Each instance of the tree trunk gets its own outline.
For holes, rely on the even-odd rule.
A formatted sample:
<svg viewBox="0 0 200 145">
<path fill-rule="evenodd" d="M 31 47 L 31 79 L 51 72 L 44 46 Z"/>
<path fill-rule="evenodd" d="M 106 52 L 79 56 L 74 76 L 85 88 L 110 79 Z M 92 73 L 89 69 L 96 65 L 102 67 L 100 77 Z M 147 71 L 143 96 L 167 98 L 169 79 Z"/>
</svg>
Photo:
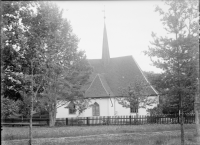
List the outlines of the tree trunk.
<svg viewBox="0 0 200 145">
<path fill-rule="evenodd" d="M 29 132 L 29 145 L 32 145 L 32 120 L 33 106 L 33 100 L 31 95 L 31 101 L 30 114 L 30 119 Z"/>
<path fill-rule="evenodd" d="M 33 63 L 31 60 L 31 76 L 32 74 L 31 85 L 32 93 L 30 97 L 31 97 L 30 112 L 30 118 L 29 133 L 29 145 L 32 145 L 32 122 L 33 108 L 33 94 L 34 96 L 33 83 L 34 83 L 33 80 L 34 82 L 33 77 Z"/>
<path fill-rule="evenodd" d="M 51 108 L 49 111 L 49 126 L 51 127 L 55 126 L 56 118 L 56 104 L 52 104 L 50 108 Z"/>
<path fill-rule="evenodd" d="M 180 106 L 180 112 L 181 124 L 180 122 L 181 126 L 181 145 L 185 145 L 185 134 L 184 131 L 185 133 L 184 128 L 184 124 L 183 111 L 183 97 L 182 99 L 183 95 L 182 97 L 181 92 L 179 92 Z"/>
<path fill-rule="evenodd" d="M 184 145 L 185 141 L 185 140 L 184 136 L 185 138 L 184 131 L 184 122 L 183 109 L 183 103 L 182 105 L 183 101 L 180 91 L 179 93 L 180 97 L 179 95 L 180 99 L 180 112 L 181 124 L 180 122 L 181 126 L 181 145 Z"/>
<path fill-rule="evenodd" d="M 33 77 L 33 63 L 31 60 L 31 76 L 32 74 L 31 85 L 32 93 L 30 97 L 31 97 L 30 110 L 30 117 L 29 132 L 29 145 L 32 145 L 32 122 L 33 108 L 33 99 L 34 95 L 33 97 L 34 93 L 33 86 L 34 83 L 33 80 L 34 82 Z"/>
<path fill-rule="evenodd" d="M 183 110 L 181 108 L 181 145 L 184 145 L 185 140 L 184 136 L 185 138 L 184 131 L 184 121 L 183 114 Z"/>
<path fill-rule="evenodd" d="M 200 106 L 199 99 L 199 94 L 197 93 L 195 97 L 195 109 L 194 107 L 195 111 L 195 117 L 196 131 L 196 143 L 199 144 L 200 144 L 200 111 L 199 104 Z"/>
</svg>

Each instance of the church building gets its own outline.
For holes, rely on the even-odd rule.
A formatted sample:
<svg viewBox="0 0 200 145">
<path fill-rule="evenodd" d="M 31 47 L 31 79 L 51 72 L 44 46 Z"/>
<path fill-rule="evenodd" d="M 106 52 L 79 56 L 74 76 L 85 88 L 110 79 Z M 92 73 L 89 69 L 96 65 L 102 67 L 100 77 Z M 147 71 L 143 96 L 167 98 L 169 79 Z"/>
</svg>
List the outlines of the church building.
<svg viewBox="0 0 200 145">
<path fill-rule="evenodd" d="M 120 57 L 110 58 L 110 54 L 109 49 L 107 34 L 105 22 L 104 23 L 103 41 L 102 54 L 102 59 L 88 59 L 89 63 L 93 69 L 92 73 L 89 80 L 90 83 L 84 86 L 85 90 L 85 99 L 89 98 L 91 100 L 88 108 L 80 114 L 76 111 L 75 106 L 71 102 L 57 109 L 57 113 L 56 118 L 79 117 L 105 116 L 128 115 L 136 115 L 134 114 L 143 115 L 147 115 L 147 109 L 151 107 L 156 107 L 159 102 L 159 97 L 157 92 L 150 84 L 137 63 L 133 57 L 134 56 L 126 56 Z M 124 107 L 117 101 L 116 97 L 121 95 L 120 88 L 126 88 L 137 79 L 142 80 L 149 84 L 149 89 L 147 89 L 147 97 L 157 100 L 152 106 L 148 106 L 144 108 L 130 108 Z"/>
</svg>

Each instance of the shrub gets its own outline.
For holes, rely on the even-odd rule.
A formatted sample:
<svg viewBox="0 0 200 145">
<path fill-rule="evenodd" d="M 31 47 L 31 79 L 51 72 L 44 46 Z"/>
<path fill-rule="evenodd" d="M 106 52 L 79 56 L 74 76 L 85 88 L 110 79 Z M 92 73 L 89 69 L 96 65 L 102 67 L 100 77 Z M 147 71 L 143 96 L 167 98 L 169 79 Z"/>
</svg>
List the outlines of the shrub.
<svg viewBox="0 0 200 145">
<path fill-rule="evenodd" d="M 160 114 L 158 115 L 163 114 L 162 111 L 163 110 L 161 106 L 159 104 L 158 106 L 151 109 L 146 110 L 151 114 L 149 115 L 155 115 Z"/>
<path fill-rule="evenodd" d="M 65 126 L 67 124 L 63 121 L 56 121 L 55 126 Z"/>
<path fill-rule="evenodd" d="M 8 118 L 11 114 L 12 116 L 13 112 L 17 113 L 19 110 L 19 105 L 18 107 L 19 101 L 17 101 L 15 102 L 14 100 L 7 98 L 2 97 L 1 100 L 2 107 L 1 116 L 3 118 Z"/>
</svg>

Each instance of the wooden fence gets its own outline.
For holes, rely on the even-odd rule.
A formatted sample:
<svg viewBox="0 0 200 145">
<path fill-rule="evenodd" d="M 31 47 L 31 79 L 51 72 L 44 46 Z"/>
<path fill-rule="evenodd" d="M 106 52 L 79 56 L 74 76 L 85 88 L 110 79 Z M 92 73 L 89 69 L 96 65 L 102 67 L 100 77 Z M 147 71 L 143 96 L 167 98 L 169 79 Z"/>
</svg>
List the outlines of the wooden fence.
<svg viewBox="0 0 200 145">
<path fill-rule="evenodd" d="M 9 118 L 5 119 L 1 119 L 1 125 L 6 126 L 28 126 L 30 121 L 30 119 L 28 118 Z M 47 118 L 33 118 L 32 121 L 34 126 L 42 126 L 49 125 L 49 119 Z"/>
<path fill-rule="evenodd" d="M 134 125 L 153 124 L 177 124 L 180 122 L 180 118 L 179 115 L 175 114 L 171 114 L 169 115 L 165 115 L 145 116 L 139 116 L 141 115 L 135 116 L 106 116 L 90 117 L 62 118 L 57 118 L 56 121 L 56 126 L 66 126 L 89 125 Z M 23 126 L 23 124 L 26 125 L 29 123 L 29 118 L 20 118 L 16 119 L 4 119 L 2 120 L 2 124 L 13 125 L 13 126 L 21 123 Z M 33 124 L 36 125 L 48 125 L 49 123 L 49 119 L 47 118 L 33 118 Z M 184 114 L 184 123 L 186 124 L 195 123 L 195 114 Z"/>
<path fill-rule="evenodd" d="M 57 118 L 56 121 L 56 125 L 60 126 L 67 125 L 71 126 L 80 125 L 121 125 L 134 125 L 153 124 L 179 124 L 180 120 L 180 119 L 179 115 L 175 114 L 165 115 L 145 116 L 139 116 L 141 115 L 135 116 L 108 116 L 90 117 L 85 117 L 67 118 Z M 184 114 L 184 123 L 187 124 L 195 123 L 195 114 Z"/>
</svg>

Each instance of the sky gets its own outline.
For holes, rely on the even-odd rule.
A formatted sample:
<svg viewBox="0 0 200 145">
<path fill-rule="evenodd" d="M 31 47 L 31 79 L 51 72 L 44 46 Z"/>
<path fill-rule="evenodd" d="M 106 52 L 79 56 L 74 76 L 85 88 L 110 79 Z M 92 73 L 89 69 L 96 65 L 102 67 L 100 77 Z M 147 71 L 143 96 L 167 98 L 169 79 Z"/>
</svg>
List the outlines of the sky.
<svg viewBox="0 0 200 145">
<path fill-rule="evenodd" d="M 103 11 L 105 6 L 105 21 L 107 32 L 109 49 L 110 53 L 110 57 L 119 57 L 123 56 L 132 55 L 140 67 L 144 71 L 152 71 L 158 73 L 162 71 L 151 64 L 149 56 L 145 55 L 142 51 L 148 50 L 148 46 L 150 46 L 150 41 L 152 41 L 151 33 L 154 32 L 159 36 L 164 36 L 166 32 L 164 31 L 162 23 L 160 19 L 159 13 L 154 11 L 157 5 L 163 7 L 163 2 L 156 0 L 155 1 L 151 0 L 152 1 L 83 1 L 64 1 L 56 2 L 58 6 L 64 10 L 63 17 L 68 19 L 72 25 L 73 31 L 78 37 L 80 40 L 79 45 L 79 49 L 85 50 L 88 59 L 100 59 L 102 55 L 103 34 L 104 20 L 104 13 Z"/>
</svg>

